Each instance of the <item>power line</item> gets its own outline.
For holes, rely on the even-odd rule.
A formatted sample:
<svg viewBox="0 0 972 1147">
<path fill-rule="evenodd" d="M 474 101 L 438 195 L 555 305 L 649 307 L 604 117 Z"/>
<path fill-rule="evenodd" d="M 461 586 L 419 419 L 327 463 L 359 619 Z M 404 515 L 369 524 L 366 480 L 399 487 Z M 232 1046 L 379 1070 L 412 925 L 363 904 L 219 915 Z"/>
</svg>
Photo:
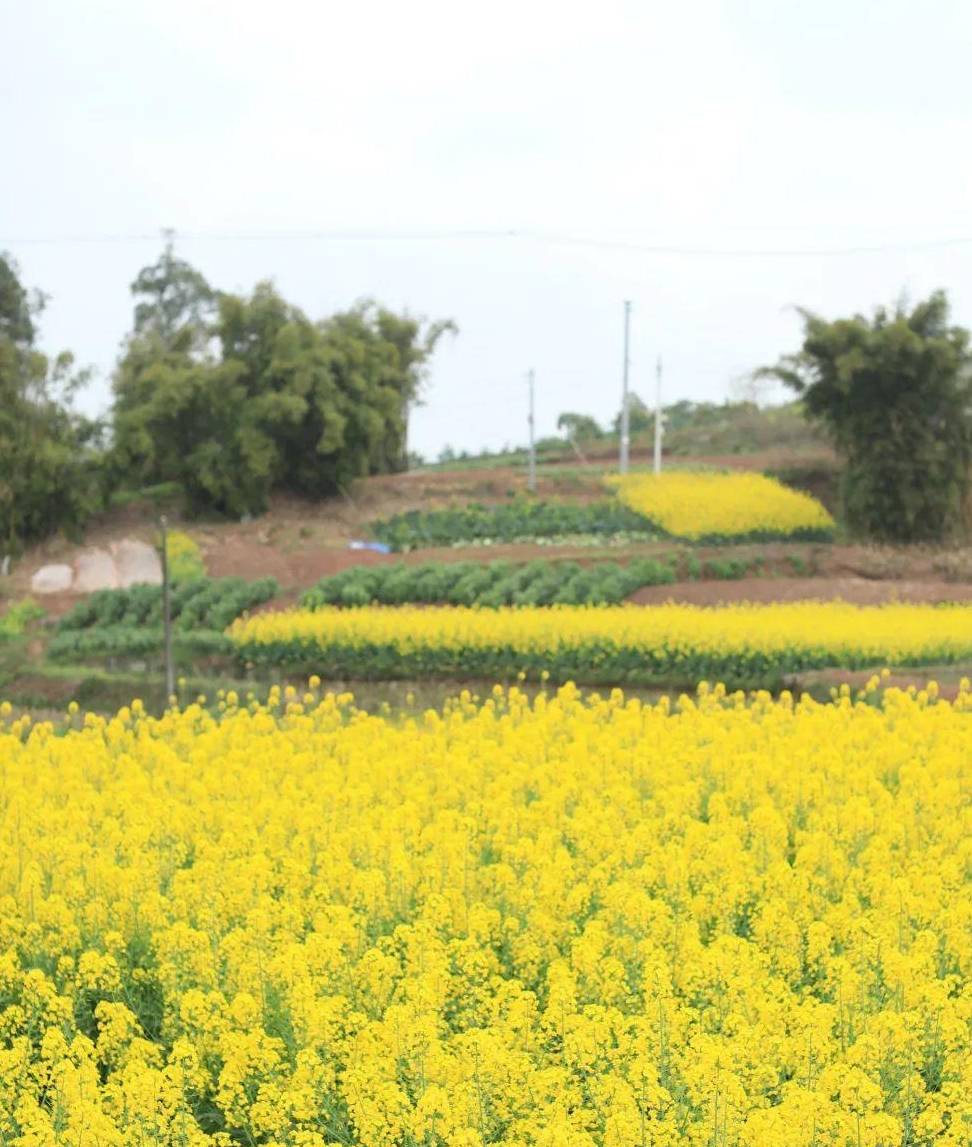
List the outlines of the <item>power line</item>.
<svg viewBox="0 0 972 1147">
<path fill-rule="evenodd" d="M 882 244 L 827 248 L 799 248 L 787 249 L 755 248 L 725 248 L 668 246 L 570 236 L 551 235 L 546 237 L 552 243 L 666 256 L 718 258 L 777 258 L 832 257 L 896 253 L 972 245 L 972 235 L 930 240 L 921 240 Z"/>
<path fill-rule="evenodd" d="M 447 231 L 421 230 L 388 231 L 378 230 L 336 229 L 280 232 L 260 232 L 172 231 L 173 236 L 180 241 L 252 242 L 324 241 L 329 242 L 410 242 L 484 240 L 496 240 L 528 237 L 528 233 L 510 230 L 472 229 Z M 0 245 L 57 245 L 114 244 L 158 242 L 161 231 L 91 235 L 33 236 L 0 238 Z"/>
<path fill-rule="evenodd" d="M 572 246 L 653 256 L 724 259 L 822 258 L 875 255 L 945 249 L 972 245 L 972 235 L 837 247 L 763 248 L 696 246 L 658 244 L 557 232 L 547 232 L 519 229 L 414 230 L 392 231 L 341 229 L 282 232 L 239 232 L 181 231 L 177 233 L 180 241 L 228 242 L 246 243 L 263 242 L 406 243 L 411 242 L 516 242 L 555 246 Z M 137 233 L 8 237 L 0 238 L 0 247 L 134 244 L 159 241 L 159 232 Z"/>
</svg>

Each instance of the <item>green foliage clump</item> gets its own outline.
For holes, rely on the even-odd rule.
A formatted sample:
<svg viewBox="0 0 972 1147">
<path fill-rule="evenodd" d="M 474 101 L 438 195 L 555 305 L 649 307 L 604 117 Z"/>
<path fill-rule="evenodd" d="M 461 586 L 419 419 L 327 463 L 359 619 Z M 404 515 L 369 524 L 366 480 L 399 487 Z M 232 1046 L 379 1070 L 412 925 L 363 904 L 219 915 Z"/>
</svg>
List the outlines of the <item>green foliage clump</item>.
<svg viewBox="0 0 972 1147">
<path fill-rule="evenodd" d="M 117 657 L 148 658 L 159 654 L 163 647 L 164 637 L 162 627 L 147 628 L 124 625 L 110 625 L 102 627 L 58 633 L 51 642 L 48 651 L 49 656 L 59 661 L 76 662 L 95 657 Z M 173 650 L 177 656 L 226 656 L 233 652 L 232 641 L 222 633 L 209 630 L 200 630 L 191 632 L 175 632 L 173 639 Z"/>
<path fill-rule="evenodd" d="M 967 330 L 950 324 L 946 294 L 938 292 L 909 310 L 903 303 L 891 310 L 879 307 L 871 318 L 862 315 L 831 322 L 805 310 L 803 348 L 760 373 L 777 377 L 800 393 L 807 414 L 826 428 L 843 460 L 842 497 L 846 525 L 858 535 L 891 542 L 942 541 L 961 524 L 969 490 L 972 451 L 972 361 Z"/>
<path fill-rule="evenodd" d="M 372 566 L 356 566 L 321 580 L 301 598 L 304 607 L 314 609 L 326 606 L 394 605 L 412 603 L 486 606 L 568 604 L 617 604 L 643 585 L 670 584 L 677 577 L 672 566 L 652 559 L 640 559 L 623 566 L 614 562 L 597 563 L 584 567 L 573 561 L 551 561 L 540 559 L 521 563 L 502 561 L 487 563 L 463 562 L 408 565 L 401 563 Z"/>
<path fill-rule="evenodd" d="M 45 616 L 44 610 L 31 599 L 27 598 L 10 605 L 0 618 L 0 641 L 5 641 L 21 636 L 32 622 L 39 620 Z"/>
<path fill-rule="evenodd" d="M 72 398 L 88 376 L 75 370 L 72 356 L 67 351 L 52 359 L 36 348 L 36 320 L 44 305 L 43 295 L 29 293 L 21 284 L 15 262 L 0 252 L 0 554 L 19 551 L 25 543 L 60 529 L 75 532 L 103 505 L 105 478 L 99 446 L 101 426 L 73 411 Z"/>
<path fill-rule="evenodd" d="M 284 299 L 270 283 L 260 283 L 249 297 L 213 291 L 198 272 L 174 256 L 170 245 L 154 267 L 144 269 L 135 282 L 136 322 L 114 380 L 114 463 L 120 482 L 131 487 L 176 480 L 185 491 L 189 510 L 238 516 L 262 511 L 275 490 L 315 498 L 337 493 L 358 477 L 401 469 L 406 464 L 408 414 L 417 401 L 429 360 L 442 334 L 455 328 L 449 321 L 429 324 L 367 302 L 316 323 Z"/>
<path fill-rule="evenodd" d="M 173 582 L 198 580 L 207 574 L 199 545 L 187 534 L 180 531 L 167 532 L 166 543 L 166 553 L 169 576 Z"/>
<path fill-rule="evenodd" d="M 722 580 L 737 580 L 762 571 L 763 562 L 760 557 L 750 559 L 744 558 L 724 558 L 708 559 L 701 563 L 701 575 L 703 579 Z"/>
<path fill-rule="evenodd" d="M 159 586 L 139 585 L 126 589 L 109 589 L 98 591 L 79 603 L 60 620 L 48 650 L 50 656 L 65 661 L 93 655 L 136 656 L 158 652 L 163 646 L 162 594 Z M 212 579 L 203 577 L 181 582 L 174 586 L 171 597 L 171 610 L 176 648 L 199 652 L 225 652 L 228 647 L 221 635 L 235 618 L 273 598 L 280 588 L 274 578 L 265 578 L 250 582 L 238 577 Z"/>
<path fill-rule="evenodd" d="M 490 542 L 510 542 L 589 535 L 606 538 L 622 535 L 631 535 L 643 539 L 653 537 L 657 533 L 651 523 L 616 500 L 605 500 L 586 504 L 566 501 L 535 501 L 519 497 L 505 504 L 493 505 L 472 504 L 462 507 L 428 511 L 409 511 L 372 523 L 371 529 L 375 537 L 397 551 L 408 551 L 416 548 Z"/>
</svg>

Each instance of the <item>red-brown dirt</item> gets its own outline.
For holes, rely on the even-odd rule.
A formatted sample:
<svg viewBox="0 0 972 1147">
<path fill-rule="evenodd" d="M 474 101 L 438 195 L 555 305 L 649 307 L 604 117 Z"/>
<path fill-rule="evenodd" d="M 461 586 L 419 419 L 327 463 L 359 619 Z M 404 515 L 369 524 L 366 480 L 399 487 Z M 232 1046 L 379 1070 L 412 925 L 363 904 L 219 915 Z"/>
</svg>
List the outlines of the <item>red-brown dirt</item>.
<svg viewBox="0 0 972 1147">
<path fill-rule="evenodd" d="M 730 581 L 695 581 L 644 587 L 636 591 L 628 600 L 641 605 L 659 604 L 671 601 L 706 606 L 730 603 L 761 603 L 839 600 L 856 605 L 876 605 L 895 601 L 919 604 L 919 603 L 972 602 L 972 585 L 928 580 L 893 580 L 881 581 L 850 577 L 780 577 L 774 578 L 753 577 Z"/>
<path fill-rule="evenodd" d="M 234 574 L 248 578 L 273 575 L 288 595 L 348 566 L 401 560 L 406 562 L 549 558 L 570 558 L 584 563 L 652 555 L 680 548 L 675 542 L 635 543 L 619 547 L 544 546 L 525 544 L 429 549 L 406 555 L 385 556 L 347 548 L 351 539 L 367 537 L 369 522 L 402 510 L 475 502 L 503 502 L 526 489 L 523 468 L 431 470 L 372 478 L 354 484 L 347 495 L 311 504 L 290 498 L 276 498 L 267 514 L 248 522 L 172 522 L 172 527 L 186 530 L 201 546 L 209 572 L 215 576 Z M 648 602 L 673 598 L 689 601 L 795 600 L 802 596 L 856 601 L 911 600 L 971 600 L 972 551 L 943 553 L 920 549 L 898 550 L 842 545 L 768 545 L 694 550 L 700 560 L 713 557 L 762 558 L 766 574 L 801 573 L 796 557 L 820 575 L 811 579 L 764 577 L 737 582 L 694 582 L 644 589 L 635 599 Z M 110 512 L 87 528 L 84 546 L 100 546 L 127 536 L 152 541 L 156 536 L 155 510 L 145 503 Z M 539 471 L 539 495 L 585 501 L 604 497 L 603 463 Z M 55 537 L 30 551 L 0 588 L 0 593 L 12 598 L 28 594 L 31 574 L 45 562 L 70 561 L 81 547 Z M 772 464 L 771 453 L 694 459 L 700 463 L 759 468 Z M 59 594 L 43 598 L 44 609 L 57 618 L 74 604 L 77 595 Z"/>
</svg>

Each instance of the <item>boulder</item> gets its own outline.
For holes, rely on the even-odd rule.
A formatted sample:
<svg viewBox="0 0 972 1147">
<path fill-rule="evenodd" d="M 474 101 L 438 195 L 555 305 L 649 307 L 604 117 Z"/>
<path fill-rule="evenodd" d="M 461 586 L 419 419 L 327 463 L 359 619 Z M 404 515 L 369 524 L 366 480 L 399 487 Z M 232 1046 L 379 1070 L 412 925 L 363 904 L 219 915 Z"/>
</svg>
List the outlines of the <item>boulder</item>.
<svg viewBox="0 0 972 1147">
<path fill-rule="evenodd" d="M 71 589 L 74 576 L 74 571 L 70 565 L 62 564 L 53 564 L 40 567 L 31 578 L 31 592 L 37 594 L 49 594 L 67 591 Z"/>
<path fill-rule="evenodd" d="M 147 543 L 131 539 L 125 539 L 112 545 L 111 552 L 114 562 L 118 588 L 127 588 L 136 584 L 162 585 L 161 559 L 156 549 Z"/>
<path fill-rule="evenodd" d="M 72 590 L 79 593 L 89 593 L 104 589 L 118 588 L 119 583 L 118 574 L 115 561 L 111 553 L 104 549 L 93 548 L 85 551 L 75 560 L 75 574 Z"/>
</svg>

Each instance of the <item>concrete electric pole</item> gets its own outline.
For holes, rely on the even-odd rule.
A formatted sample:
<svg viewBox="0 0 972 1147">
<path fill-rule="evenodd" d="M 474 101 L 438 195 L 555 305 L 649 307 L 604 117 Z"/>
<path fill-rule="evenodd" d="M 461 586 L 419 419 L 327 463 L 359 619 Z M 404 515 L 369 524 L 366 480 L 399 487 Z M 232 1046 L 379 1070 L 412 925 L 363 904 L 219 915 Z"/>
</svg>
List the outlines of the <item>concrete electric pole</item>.
<svg viewBox="0 0 972 1147">
<path fill-rule="evenodd" d="M 629 465 L 629 441 L 630 437 L 629 418 L 629 347 L 631 301 L 624 301 L 624 340 L 622 402 L 620 416 L 619 472 L 623 474 L 627 473 Z"/>
</svg>

